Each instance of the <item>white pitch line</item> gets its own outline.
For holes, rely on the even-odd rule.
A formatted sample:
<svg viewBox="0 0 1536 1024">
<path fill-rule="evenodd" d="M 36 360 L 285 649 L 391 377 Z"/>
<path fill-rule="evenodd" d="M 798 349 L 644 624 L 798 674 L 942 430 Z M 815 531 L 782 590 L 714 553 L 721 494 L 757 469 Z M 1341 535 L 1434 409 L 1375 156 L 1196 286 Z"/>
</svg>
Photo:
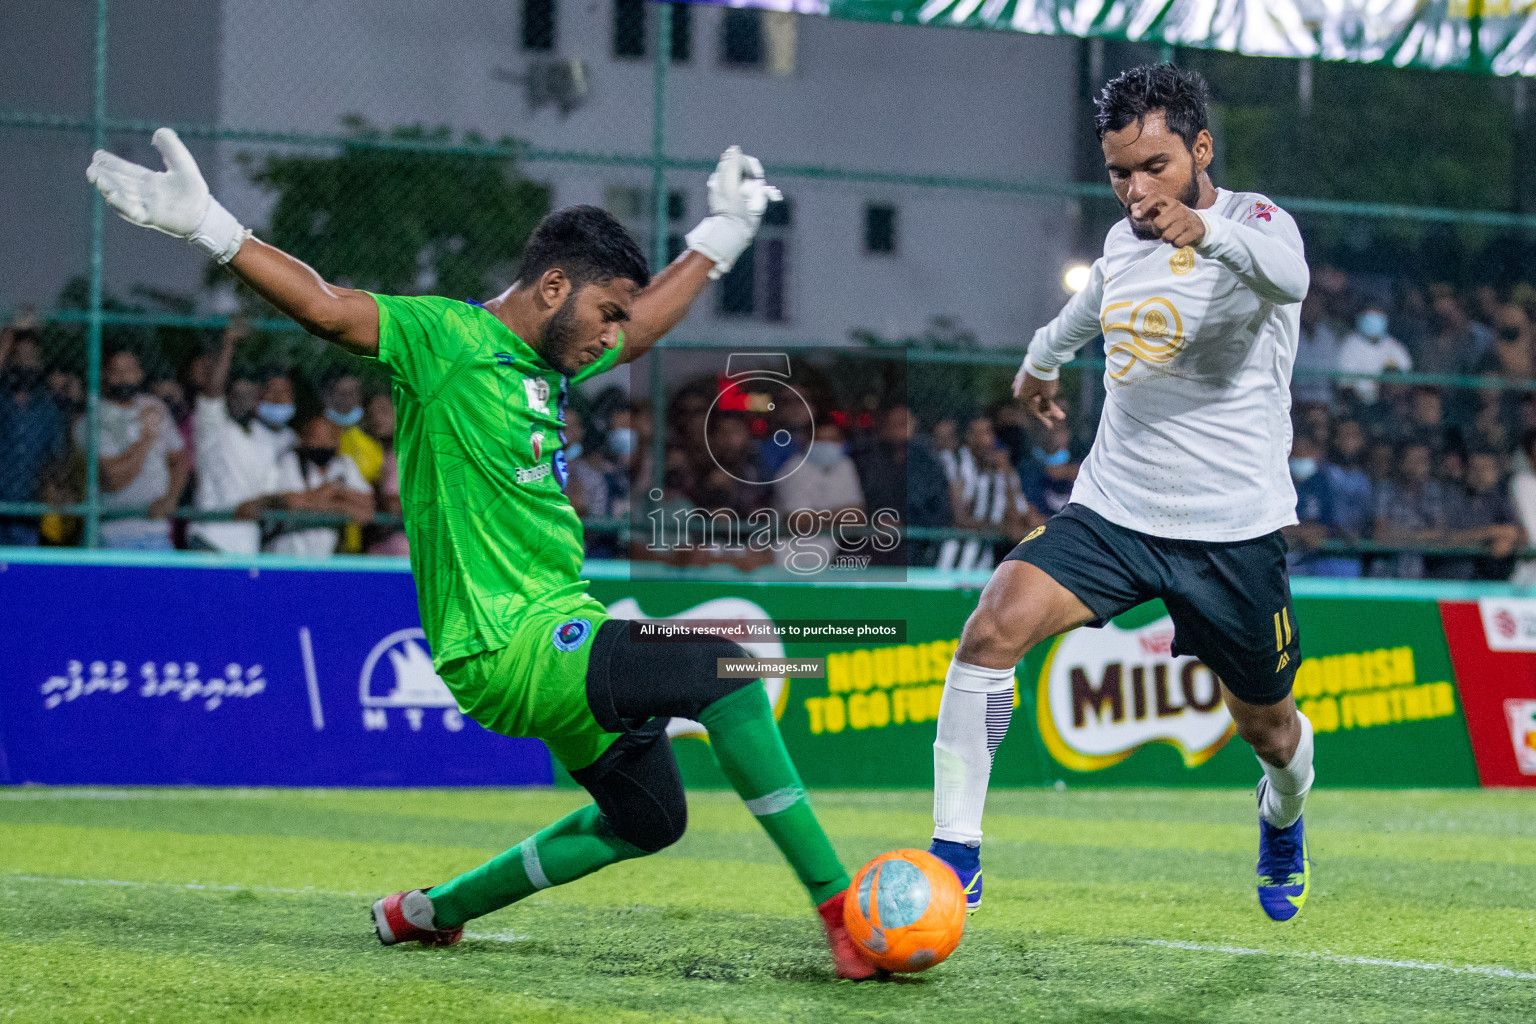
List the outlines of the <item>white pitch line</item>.
<svg viewBox="0 0 1536 1024">
<path fill-rule="evenodd" d="M 1522 980 L 1536 980 L 1536 973 L 1514 971 L 1508 968 L 1487 966 L 1461 966 L 1423 961 L 1387 959 L 1303 951 L 1280 951 L 1224 945 L 1208 945 L 1182 941 L 1160 940 L 1135 940 L 1141 945 L 1191 951 L 1249 956 L 1297 957 L 1344 965 L 1392 967 L 1428 971 L 1437 971 Z"/>
<path fill-rule="evenodd" d="M 1461 966 L 1423 961 L 1387 959 L 1303 951 L 1279 951 L 1227 945 L 1211 945 L 1172 940 L 1141 939 L 1132 941 L 1139 945 L 1187 951 L 1249 956 L 1268 956 L 1302 958 L 1350 966 L 1374 966 L 1465 974 L 1515 980 L 1536 980 L 1536 973 L 1515 971 L 1508 968 L 1489 966 Z M 289 888 L 254 885 L 214 884 L 105 879 L 86 879 L 16 874 L 0 874 L 0 881 L 20 881 L 50 884 L 88 886 L 93 885 L 129 888 L 169 887 L 195 891 L 233 892 L 241 890 L 282 895 L 318 895 L 357 898 L 372 896 L 377 894 L 312 888 Z M 507 931 L 481 933 L 465 931 L 466 937 L 506 942 L 525 941 L 534 936 Z"/>
<path fill-rule="evenodd" d="M 310 887 L 298 888 L 286 888 L 255 885 L 185 883 L 135 880 L 95 879 L 85 879 L 17 874 L 0 874 L 0 882 L 5 880 L 84 886 L 105 886 L 131 888 L 167 887 L 198 891 L 233 892 L 242 890 L 273 894 L 296 895 L 319 895 L 349 897 L 363 897 L 376 894 L 328 890 Z"/>
</svg>

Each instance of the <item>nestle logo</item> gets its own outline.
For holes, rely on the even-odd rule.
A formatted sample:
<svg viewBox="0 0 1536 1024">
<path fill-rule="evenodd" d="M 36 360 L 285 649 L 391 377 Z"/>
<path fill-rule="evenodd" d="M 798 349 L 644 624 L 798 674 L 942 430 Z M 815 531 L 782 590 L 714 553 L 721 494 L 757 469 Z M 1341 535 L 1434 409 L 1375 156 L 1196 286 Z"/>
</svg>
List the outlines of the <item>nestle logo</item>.
<svg viewBox="0 0 1536 1024">
<path fill-rule="evenodd" d="M 1172 630 L 1146 634 L 1142 634 L 1137 637 L 1141 651 L 1147 655 L 1172 657 L 1171 649 L 1175 634 Z"/>
</svg>

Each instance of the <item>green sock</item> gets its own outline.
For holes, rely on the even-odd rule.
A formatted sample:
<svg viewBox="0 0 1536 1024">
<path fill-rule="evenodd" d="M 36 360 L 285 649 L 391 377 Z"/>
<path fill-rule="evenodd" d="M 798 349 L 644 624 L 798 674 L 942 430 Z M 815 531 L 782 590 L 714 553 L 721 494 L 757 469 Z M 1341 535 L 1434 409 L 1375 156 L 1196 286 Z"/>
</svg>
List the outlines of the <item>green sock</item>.
<svg viewBox="0 0 1536 1024">
<path fill-rule="evenodd" d="M 618 861 L 644 856 L 645 852 L 611 834 L 594 803 L 570 814 L 489 861 L 427 892 L 433 903 L 435 928 L 451 929 L 524 898 L 541 889 L 568 883 Z"/>
<path fill-rule="evenodd" d="M 792 867 L 816 905 L 846 889 L 850 881 L 811 808 L 802 783 L 784 745 L 764 688 L 759 680 L 717 701 L 700 713 L 700 720 L 710 733 L 711 749 L 727 778 Z"/>
</svg>

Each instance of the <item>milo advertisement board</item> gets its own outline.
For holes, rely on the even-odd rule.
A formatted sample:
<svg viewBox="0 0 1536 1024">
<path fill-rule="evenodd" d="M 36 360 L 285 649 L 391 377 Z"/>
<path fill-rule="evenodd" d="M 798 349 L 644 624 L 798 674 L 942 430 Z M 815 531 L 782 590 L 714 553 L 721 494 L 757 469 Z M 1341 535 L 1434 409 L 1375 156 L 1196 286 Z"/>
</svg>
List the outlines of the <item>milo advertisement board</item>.
<svg viewBox="0 0 1536 1024">
<path fill-rule="evenodd" d="M 619 615 L 652 619 L 720 619 L 722 611 L 742 620 L 901 620 L 904 634 L 891 641 L 777 639 L 747 646 L 749 654 L 822 660 L 820 676 L 766 678 L 787 745 L 809 786 L 925 787 L 932 784 L 932 743 L 946 669 L 979 594 L 975 589 L 598 580 L 590 591 Z M 1097 629 L 1081 628 L 1037 646 L 1017 668 L 1013 723 L 993 765 L 993 784 L 1254 785 L 1260 770 L 1220 699 L 1219 680 L 1198 658 L 1172 656 L 1173 625 L 1161 602 L 1150 602 Z M 1438 604 L 1432 600 L 1298 597 L 1294 607 L 1302 641 L 1294 694 L 1315 727 L 1318 770 L 1333 786 L 1476 786 L 1479 778 Z M 723 784 L 698 725 L 674 722 L 674 746 L 691 784 Z"/>
</svg>

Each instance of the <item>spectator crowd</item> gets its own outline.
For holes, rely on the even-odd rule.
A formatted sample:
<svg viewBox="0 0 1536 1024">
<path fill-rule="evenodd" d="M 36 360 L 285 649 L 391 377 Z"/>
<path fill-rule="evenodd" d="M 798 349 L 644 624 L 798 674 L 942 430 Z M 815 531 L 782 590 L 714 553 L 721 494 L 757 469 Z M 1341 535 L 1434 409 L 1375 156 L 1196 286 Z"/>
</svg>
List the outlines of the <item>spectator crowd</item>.
<svg viewBox="0 0 1536 1024">
<path fill-rule="evenodd" d="M 1297 489 L 1299 525 L 1288 530 L 1293 573 L 1350 577 L 1536 580 L 1536 563 L 1516 563 L 1536 531 L 1536 392 L 1525 389 L 1536 382 L 1536 292 L 1524 285 L 1504 294 L 1488 286 L 1464 294 L 1447 285 L 1370 290 L 1334 271 L 1318 271 L 1301 310 L 1301 329 L 1293 391 L 1293 448 L 1289 467 Z M 1392 379 L 1398 374 L 1481 377 L 1483 386 L 1452 387 L 1416 378 L 1416 384 Z"/>
<path fill-rule="evenodd" d="M 783 531 L 795 514 L 819 515 L 823 530 L 801 540 L 829 558 L 863 550 L 873 563 L 985 570 L 1069 500 L 1100 401 L 1084 387 L 1078 417 L 1049 428 L 1033 422 L 1005 395 L 979 395 L 970 414 L 918 416 L 909 406 L 867 398 L 850 409 L 813 414 L 805 403 L 781 402 L 771 413 L 721 407 L 722 379 L 704 375 L 671 391 L 656 471 L 656 418 L 650 405 L 614 387 L 566 407 L 567 494 L 587 526 L 588 557 L 656 559 L 681 565 L 730 564 L 747 571 L 785 559 L 784 547 L 755 548 L 742 542 L 749 525 L 771 515 Z M 1287 529 L 1292 573 L 1352 577 L 1536 580 L 1536 564 L 1518 561 L 1536 531 L 1536 391 L 1524 389 L 1536 381 L 1536 291 L 1373 285 L 1323 268 L 1303 305 L 1293 393 L 1293 444 L 1288 465 L 1297 490 L 1299 525 Z M 344 369 L 308 383 L 283 370 L 253 371 L 234 357 L 248 330 L 236 320 L 215 347 L 192 358 L 179 374 L 149 381 L 133 350 L 112 351 L 103 362 L 97 454 L 105 547 L 328 556 L 334 553 L 405 554 L 391 398 Z M 80 376 L 48 367 L 34 325 L 18 320 L 0 335 L 0 503 L 42 502 L 61 507 L 80 501 L 89 430 Z M 0 544 L 78 544 L 80 518 L 58 512 L 39 515 L 0 510 Z M 861 535 L 824 529 L 834 520 L 867 527 L 882 508 L 913 530 L 887 551 L 858 543 Z M 1393 378 L 1400 373 L 1483 378 L 1472 386 Z M 319 413 L 296 419 L 300 388 L 323 403 Z M 657 524 L 686 524 L 683 537 L 658 544 Z"/>
<path fill-rule="evenodd" d="M 295 422 L 296 380 L 288 370 L 233 370 L 235 349 L 250 333 L 242 321 L 233 322 L 216 349 L 196 355 L 179 375 L 148 381 L 138 353 L 125 347 L 104 356 L 95 449 L 102 514 L 100 542 L 106 548 L 146 550 L 189 549 L 237 554 L 274 553 L 320 558 L 339 552 L 405 553 L 404 537 L 397 525 L 375 523 L 377 513 L 399 515 L 399 489 L 393 449 L 394 415 L 388 394 L 366 397 L 359 377 L 337 371 L 321 382 L 322 411 Z M 92 445 L 82 380 L 67 370 L 48 372 L 36 326 L 22 318 L 0 332 L 0 503 L 42 502 L 63 509 L 84 499 L 85 461 Z M 59 510 L 37 515 L 13 509 L 0 512 L 0 545 L 75 544 L 81 542 L 82 518 Z"/>
</svg>

